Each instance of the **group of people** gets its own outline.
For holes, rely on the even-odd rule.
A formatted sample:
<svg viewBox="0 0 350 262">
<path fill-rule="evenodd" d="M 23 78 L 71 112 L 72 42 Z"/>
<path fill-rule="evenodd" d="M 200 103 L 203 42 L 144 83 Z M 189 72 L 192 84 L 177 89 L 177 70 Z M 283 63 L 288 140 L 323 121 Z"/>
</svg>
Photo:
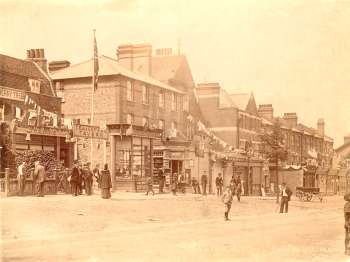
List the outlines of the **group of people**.
<svg viewBox="0 0 350 262">
<path fill-rule="evenodd" d="M 95 168 L 91 171 L 91 163 L 87 163 L 83 165 L 81 162 L 75 161 L 74 166 L 72 170 L 68 179 L 71 185 L 72 196 L 76 196 L 81 195 L 84 188 L 86 195 L 91 195 L 93 192 L 93 185 L 94 179 L 98 185 L 101 191 L 101 197 L 106 199 L 111 198 L 111 193 L 110 191 L 112 187 L 111 175 L 107 164 L 104 165 L 104 169 L 100 170 L 98 163 Z"/>
<path fill-rule="evenodd" d="M 41 165 L 40 161 L 36 161 L 34 162 L 33 183 L 33 193 L 37 195 L 36 196 L 40 197 L 44 197 L 44 184 L 46 176 L 46 174 L 45 169 L 43 165 Z M 24 170 L 26 163 L 24 160 L 18 167 L 17 170 L 18 194 L 19 196 L 23 196 L 25 195 L 24 190 L 25 192 L 26 177 L 24 173 Z"/>
<path fill-rule="evenodd" d="M 193 177 L 191 182 L 193 189 L 193 193 L 196 194 L 200 194 L 207 195 L 207 191 L 208 177 L 206 171 L 204 171 L 201 177 L 200 185 L 199 183 L 195 177 Z M 201 183 L 201 188 L 200 186 Z"/>
<path fill-rule="evenodd" d="M 222 196 L 222 199 L 225 206 L 224 217 L 227 222 L 230 218 L 228 217 L 231 207 L 233 200 L 233 198 L 236 194 L 237 198 L 237 199 L 240 203 L 242 186 L 241 180 L 239 175 L 236 179 L 233 175 L 229 185 L 227 186 L 225 191 Z M 218 188 L 218 185 L 222 187 L 223 182 L 221 176 L 220 177 L 217 181 L 217 193 L 218 197 L 222 191 L 222 189 Z"/>
</svg>

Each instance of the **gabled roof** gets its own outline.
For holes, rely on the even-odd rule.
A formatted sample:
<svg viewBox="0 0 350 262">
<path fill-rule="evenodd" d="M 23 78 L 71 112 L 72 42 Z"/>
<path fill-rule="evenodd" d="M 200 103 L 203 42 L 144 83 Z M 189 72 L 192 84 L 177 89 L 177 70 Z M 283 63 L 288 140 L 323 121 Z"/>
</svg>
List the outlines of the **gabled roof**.
<svg viewBox="0 0 350 262">
<path fill-rule="evenodd" d="M 230 94 L 231 100 L 237 105 L 239 109 L 243 111 L 247 111 L 249 113 L 257 116 L 258 115 L 257 108 L 255 100 L 253 93 L 250 94 L 246 93 L 239 93 L 237 94 Z"/>
<path fill-rule="evenodd" d="M 193 78 L 187 59 L 185 55 L 171 55 L 167 56 L 152 56 L 152 76 L 156 79 L 165 83 L 172 84 L 177 85 L 175 84 L 180 84 L 186 86 L 187 88 L 194 87 L 194 82 Z"/>
<path fill-rule="evenodd" d="M 52 88 L 50 79 L 48 75 L 34 62 L 16 58 L 1 54 L 0 55 L 0 85 L 26 91 L 30 91 L 30 88 L 28 79 L 40 80 L 41 84 L 41 94 L 52 96 L 56 96 L 53 88 Z"/>
<path fill-rule="evenodd" d="M 167 90 L 178 93 L 182 93 L 182 92 L 162 82 L 151 77 L 133 72 L 120 65 L 116 59 L 111 58 L 107 56 L 101 55 L 99 58 L 99 76 L 120 75 L 143 82 L 149 84 L 160 87 Z M 77 78 L 92 77 L 93 71 L 93 58 L 82 62 L 52 73 L 51 75 L 52 79 L 57 80 L 70 79 Z"/>
</svg>

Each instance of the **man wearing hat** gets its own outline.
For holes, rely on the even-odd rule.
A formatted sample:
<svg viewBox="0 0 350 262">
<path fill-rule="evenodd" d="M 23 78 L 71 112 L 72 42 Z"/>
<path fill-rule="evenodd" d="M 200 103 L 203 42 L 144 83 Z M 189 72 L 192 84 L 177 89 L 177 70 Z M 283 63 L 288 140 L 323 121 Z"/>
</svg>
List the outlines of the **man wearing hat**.
<svg viewBox="0 0 350 262">
<path fill-rule="evenodd" d="M 46 174 L 44 166 L 41 165 L 39 161 L 35 161 L 34 178 L 36 186 L 37 196 L 40 197 L 44 197 L 44 185 Z"/>
<path fill-rule="evenodd" d="M 291 198 L 292 192 L 287 186 L 286 183 L 282 183 L 281 198 L 280 213 L 284 213 L 282 212 L 288 213 L 288 202 L 289 202 Z"/>
</svg>

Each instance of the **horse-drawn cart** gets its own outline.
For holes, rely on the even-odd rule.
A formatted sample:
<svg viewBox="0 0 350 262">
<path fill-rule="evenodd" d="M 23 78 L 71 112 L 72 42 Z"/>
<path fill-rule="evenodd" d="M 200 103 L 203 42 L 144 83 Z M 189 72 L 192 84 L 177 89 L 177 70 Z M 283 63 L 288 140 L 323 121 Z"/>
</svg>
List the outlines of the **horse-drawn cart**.
<svg viewBox="0 0 350 262">
<path fill-rule="evenodd" d="M 314 198 L 317 197 L 320 201 L 321 203 L 323 200 L 323 195 L 320 191 L 320 188 L 302 187 L 296 187 L 296 197 L 297 197 L 302 201 L 310 201 Z"/>
</svg>

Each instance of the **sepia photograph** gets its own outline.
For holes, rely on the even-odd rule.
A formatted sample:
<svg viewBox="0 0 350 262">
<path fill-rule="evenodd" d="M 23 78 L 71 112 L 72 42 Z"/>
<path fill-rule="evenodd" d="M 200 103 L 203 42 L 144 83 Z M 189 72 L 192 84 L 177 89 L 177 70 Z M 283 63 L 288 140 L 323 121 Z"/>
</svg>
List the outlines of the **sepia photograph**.
<svg viewBox="0 0 350 262">
<path fill-rule="evenodd" d="M 350 262 L 350 0 L 27 0 L 0 0 L 0 261 L 9 262 L 156 262 L 196 262 Z"/>
</svg>

